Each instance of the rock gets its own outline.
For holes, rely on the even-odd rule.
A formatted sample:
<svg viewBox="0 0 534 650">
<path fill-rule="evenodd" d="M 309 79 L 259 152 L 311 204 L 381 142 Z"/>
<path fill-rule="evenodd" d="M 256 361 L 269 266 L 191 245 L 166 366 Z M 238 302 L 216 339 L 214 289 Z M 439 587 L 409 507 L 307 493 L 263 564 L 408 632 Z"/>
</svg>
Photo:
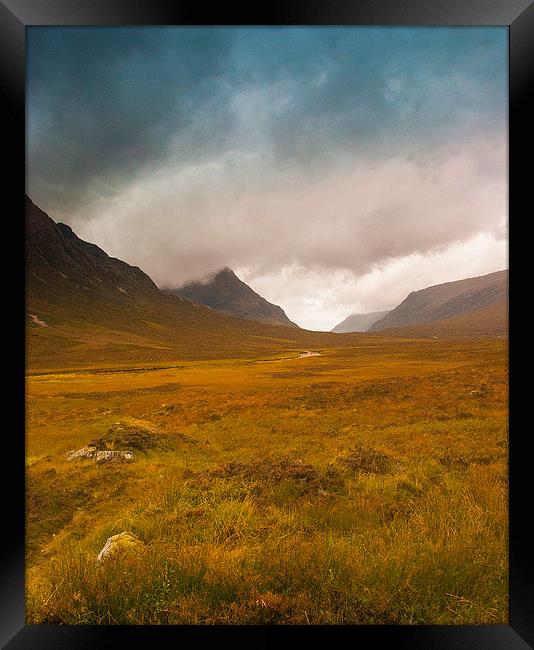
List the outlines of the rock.
<svg viewBox="0 0 534 650">
<path fill-rule="evenodd" d="M 103 548 L 97 556 L 97 561 L 101 562 L 102 561 L 118 555 L 133 551 L 137 551 L 144 547 L 144 543 L 132 533 L 129 531 L 125 531 L 108 538 Z"/>
<path fill-rule="evenodd" d="M 71 461 L 76 460 L 93 458 L 95 454 L 96 448 L 92 446 L 87 446 L 75 451 L 69 451 L 66 457 L 67 461 Z"/>
<path fill-rule="evenodd" d="M 66 457 L 67 461 L 81 460 L 86 459 L 93 459 L 96 463 L 119 462 L 131 462 L 133 459 L 133 454 L 131 451 L 119 450 L 99 450 L 94 446 L 87 446 L 75 451 L 70 451 Z"/>
<path fill-rule="evenodd" d="M 95 455 L 95 462 L 99 464 L 103 463 L 116 462 L 131 462 L 133 459 L 133 454 L 131 451 L 115 450 L 105 450 L 101 451 L 97 451 Z"/>
</svg>

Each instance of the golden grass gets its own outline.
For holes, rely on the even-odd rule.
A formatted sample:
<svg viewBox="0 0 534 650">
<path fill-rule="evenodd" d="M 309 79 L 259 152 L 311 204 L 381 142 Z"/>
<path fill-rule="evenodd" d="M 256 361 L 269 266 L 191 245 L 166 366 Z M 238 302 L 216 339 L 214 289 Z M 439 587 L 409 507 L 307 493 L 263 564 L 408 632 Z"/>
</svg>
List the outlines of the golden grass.
<svg viewBox="0 0 534 650">
<path fill-rule="evenodd" d="M 402 341 L 374 336 L 353 347 L 322 348 L 323 356 L 295 359 L 287 352 L 254 358 L 168 363 L 169 367 L 131 372 L 129 368 L 27 375 L 27 619 L 29 623 L 105 624 L 328 623 L 474 624 L 507 622 L 507 412 L 507 344 L 505 340 L 437 341 Z M 90 461 L 66 462 L 66 453 L 102 436 L 117 420 L 158 430 L 162 444 L 136 453 L 131 464 L 100 466 Z M 95 559 L 109 535 L 130 530 L 144 542 L 143 553 L 99 564 Z"/>
</svg>

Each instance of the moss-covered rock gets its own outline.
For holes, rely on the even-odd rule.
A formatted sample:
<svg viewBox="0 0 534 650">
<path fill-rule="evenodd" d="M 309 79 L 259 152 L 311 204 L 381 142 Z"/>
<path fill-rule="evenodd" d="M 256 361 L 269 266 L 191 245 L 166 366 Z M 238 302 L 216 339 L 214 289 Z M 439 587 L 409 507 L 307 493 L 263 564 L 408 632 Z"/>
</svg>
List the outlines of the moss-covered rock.
<svg viewBox="0 0 534 650">
<path fill-rule="evenodd" d="M 117 422 L 112 425 L 104 436 L 95 439 L 89 442 L 89 446 L 95 447 L 98 451 L 107 450 L 144 450 L 156 447 L 158 443 L 158 436 L 154 432 L 143 426 L 121 422 Z"/>
</svg>

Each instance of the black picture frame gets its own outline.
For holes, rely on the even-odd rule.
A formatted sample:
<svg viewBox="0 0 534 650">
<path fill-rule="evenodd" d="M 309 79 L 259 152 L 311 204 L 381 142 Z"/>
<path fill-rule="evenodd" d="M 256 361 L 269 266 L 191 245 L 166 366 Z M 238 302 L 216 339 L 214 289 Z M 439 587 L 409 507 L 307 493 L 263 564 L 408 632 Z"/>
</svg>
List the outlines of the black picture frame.
<svg viewBox="0 0 534 650">
<path fill-rule="evenodd" d="M 7 207 L 2 220 L 4 250 L 4 290 L 10 304 L 2 322 L 7 351 L 13 352 L 8 383 L 3 395 L 14 423 L 4 431 L 3 501 L 4 525 L 0 591 L 0 645 L 11 650 L 34 648 L 100 648 L 123 643 L 235 643 L 243 639 L 266 647 L 283 640 L 296 644 L 309 634 L 310 640 L 334 642 L 341 633 L 351 645 L 367 648 L 373 644 L 414 649 L 522 649 L 534 647 L 534 564 L 531 557 L 530 521 L 531 459 L 527 452 L 529 430 L 522 425 L 521 410 L 526 402 L 521 396 L 524 386 L 519 372 L 529 331 L 520 328 L 519 301 L 514 312 L 514 288 L 526 267 L 521 272 L 522 255 L 515 258 L 510 284 L 510 351 L 510 542 L 509 625 L 449 626 L 341 626 L 337 627 L 259 626 L 172 627 L 32 626 L 24 623 L 24 342 L 24 221 L 25 147 L 25 28 L 32 25 L 323 25 L 394 25 L 417 26 L 506 25 L 509 31 L 509 228 L 511 260 L 516 226 L 531 213 L 526 211 L 532 174 L 532 143 L 531 117 L 534 113 L 528 90 L 532 90 L 534 65 L 534 0 L 331 0 L 327 2 L 288 1 L 257 7 L 229 7 L 224 3 L 209 11 L 197 3 L 157 0 L 7 0 L 0 2 L 0 72 L 5 116 L 3 152 L 6 166 L 2 205 Z M 15 255 L 8 263 L 8 251 Z"/>
</svg>

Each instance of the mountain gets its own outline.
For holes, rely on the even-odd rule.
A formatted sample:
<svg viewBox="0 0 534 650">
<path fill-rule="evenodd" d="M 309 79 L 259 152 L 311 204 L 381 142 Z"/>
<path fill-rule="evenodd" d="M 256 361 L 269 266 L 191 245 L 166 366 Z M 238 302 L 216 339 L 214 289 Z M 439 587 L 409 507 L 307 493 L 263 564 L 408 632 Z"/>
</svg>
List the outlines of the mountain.
<svg viewBox="0 0 534 650">
<path fill-rule="evenodd" d="M 26 257 L 27 297 L 30 301 L 37 300 L 45 300 L 51 303 L 63 302 L 68 296 L 70 307 L 77 311 L 96 302 L 112 302 L 128 305 L 132 303 L 142 303 L 159 294 L 159 290 L 150 277 L 138 268 L 109 256 L 97 246 L 79 239 L 68 225 L 56 223 L 30 200 L 26 197 Z"/>
<path fill-rule="evenodd" d="M 340 345 L 336 337 L 328 333 L 314 333 L 295 327 L 272 325 L 227 316 L 184 298 L 161 291 L 146 273 L 140 269 L 108 255 L 96 245 L 83 241 L 66 225 L 57 223 L 27 197 L 25 210 L 26 246 L 26 361 L 28 370 L 125 365 L 168 362 L 176 360 L 254 357 L 313 349 L 328 344 Z"/>
<path fill-rule="evenodd" d="M 507 310 L 508 288 L 508 269 L 490 274 L 432 286 L 409 294 L 405 300 L 370 327 L 368 331 L 378 331 L 386 329 L 426 324 L 436 322 L 455 320 L 459 327 L 468 325 L 470 321 L 474 322 L 477 316 L 469 316 L 477 314 L 481 326 L 492 328 L 491 321 L 494 317 L 500 324 L 504 323 Z"/>
<path fill-rule="evenodd" d="M 370 326 L 387 314 L 389 311 L 378 311 L 376 312 L 372 312 L 361 314 L 351 314 L 331 330 L 331 332 L 339 333 L 360 332 L 364 332 L 369 330 Z"/>
<path fill-rule="evenodd" d="M 442 338 L 455 339 L 496 337 L 501 338 L 508 335 L 508 303 L 504 299 L 475 311 L 468 312 L 446 319 L 434 321 L 430 323 L 402 326 L 376 332 L 375 335 L 385 334 L 389 337 L 414 338 L 418 339 L 429 338 Z"/>
<path fill-rule="evenodd" d="M 282 308 L 269 302 L 254 291 L 246 284 L 236 276 L 232 270 L 226 267 L 207 280 L 189 283 L 179 288 L 166 289 L 167 293 L 183 297 L 206 306 L 221 313 L 249 320 L 253 320 L 269 324 L 282 325 L 293 327 L 299 327 L 289 320 Z"/>
</svg>

